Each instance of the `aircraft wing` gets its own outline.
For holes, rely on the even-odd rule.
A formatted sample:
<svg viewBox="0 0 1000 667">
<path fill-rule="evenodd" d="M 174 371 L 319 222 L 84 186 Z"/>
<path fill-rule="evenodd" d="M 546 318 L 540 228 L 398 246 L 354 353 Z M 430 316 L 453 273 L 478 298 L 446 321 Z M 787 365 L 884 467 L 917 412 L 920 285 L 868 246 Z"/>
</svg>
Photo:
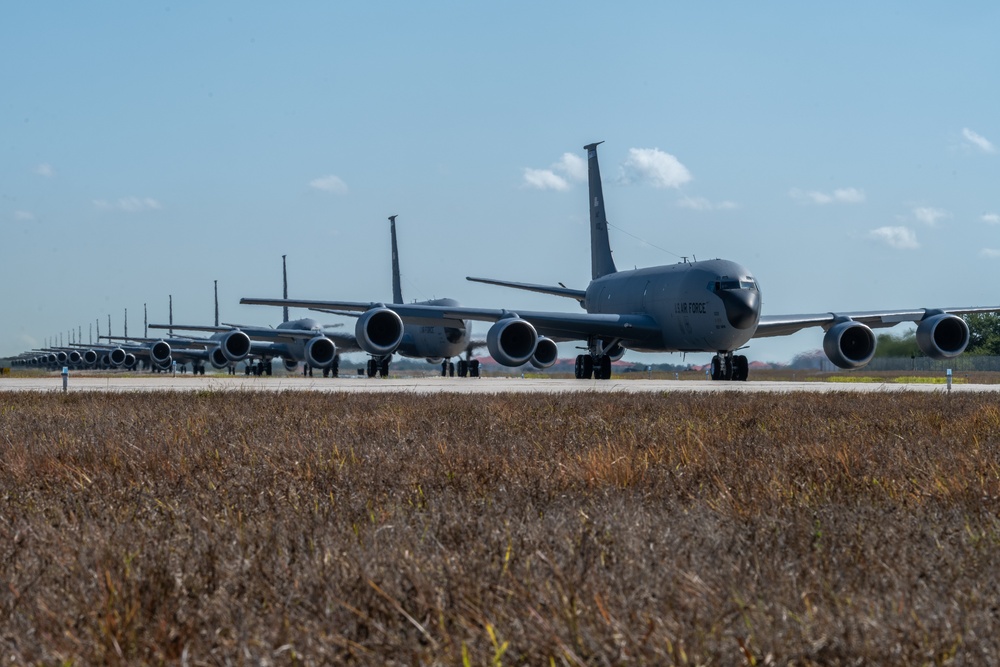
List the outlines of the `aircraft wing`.
<svg viewBox="0 0 1000 667">
<path fill-rule="evenodd" d="M 449 326 L 448 320 L 454 321 L 454 326 L 458 326 L 463 320 L 489 321 L 494 322 L 504 318 L 518 316 L 532 324 L 540 334 L 559 340 L 579 340 L 594 336 L 609 338 L 620 338 L 625 345 L 659 340 L 662 334 L 659 327 L 651 317 L 641 314 L 603 314 L 521 311 L 413 304 L 386 304 L 378 302 L 336 302 L 332 301 L 254 298 L 242 298 L 240 304 L 329 309 L 357 312 L 363 312 L 375 307 L 384 307 L 393 310 L 405 321 L 419 324 Z"/>
<path fill-rule="evenodd" d="M 904 310 L 828 312 L 813 314 L 761 316 L 754 338 L 789 335 L 804 329 L 817 326 L 827 329 L 845 317 L 873 328 L 891 327 L 903 322 L 918 322 L 928 315 L 946 313 L 960 316 L 970 314 L 1000 312 L 1000 305 L 989 307 L 973 307 L 928 309 L 924 308 Z"/>
</svg>

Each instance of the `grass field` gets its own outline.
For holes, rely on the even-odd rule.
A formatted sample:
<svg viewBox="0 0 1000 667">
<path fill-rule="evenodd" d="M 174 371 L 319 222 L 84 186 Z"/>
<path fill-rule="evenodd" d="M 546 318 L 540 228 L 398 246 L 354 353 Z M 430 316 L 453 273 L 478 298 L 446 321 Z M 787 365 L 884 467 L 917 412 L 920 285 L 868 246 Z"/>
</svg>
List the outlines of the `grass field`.
<svg viewBox="0 0 1000 667">
<path fill-rule="evenodd" d="M 997 664 L 1000 648 L 1000 411 L 994 396 L 927 394 L 536 395 L 494 396 L 201 392 L 186 394 L 5 394 L 0 406 L 0 661 L 12 664 L 469 664 L 474 665 L 739 664 Z"/>
</svg>

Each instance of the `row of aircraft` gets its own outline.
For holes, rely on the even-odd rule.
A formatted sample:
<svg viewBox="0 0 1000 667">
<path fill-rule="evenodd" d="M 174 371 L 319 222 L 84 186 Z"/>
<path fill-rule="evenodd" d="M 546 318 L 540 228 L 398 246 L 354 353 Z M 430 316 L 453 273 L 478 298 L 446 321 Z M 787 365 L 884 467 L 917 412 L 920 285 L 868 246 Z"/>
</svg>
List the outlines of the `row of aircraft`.
<svg viewBox="0 0 1000 667">
<path fill-rule="evenodd" d="M 731 260 L 683 261 L 676 264 L 618 271 L 613 259 L 598 159 L 599 142 L 587 145 L 592 280 L 585 289 L 471 277 L 466 280 L 573 299 L 585 312 L 542 311 L 463 307 L 450 298 L 404 304 L 401 291 L 394 215 L 389 218 L 392 242 L 393 302 L 289 299 L 286 280 L 283 298 L 244 297 L 239 303 L 284 308 L 284 321 L 275 328 L 217 323 L 213 326 L 149 325 L 172 332 L 170 337 L 127 341 L 124 354 L 146 354 L 153 368 L 162 368 L 178 359 L 191 359 L 196 369 L 208 362 L 219 369 L 253 357 L 258 372 L 270 372 L 271 359 L 280 358 L 290 371 L 302 364 L 309 374 L 315 368 L 336 376 L 341 352 L 368 353 L 367 376 L 386 376 L 394 353 L 442 364 L 443 373 L 455 373 L 453 359 L 458 358 L 458 376 L 477 376 L 480 368 L 471 351 L 484 345 L 497 363 L 511 368 L 529 364 L 543 370 L 556 362 L 559 342 L 579 341 L 585 351 L 576 357 L 575 376 L 580 379 L 609 379 L 613 363 L 628 350 L 648 352 L 712 353 L 711 376 L 714 381 L 747 381 L 748 358 L 740 353 L 752 339 L 789 335 L 813 326 L 824 329 L 823 352 L 838 368 L 855 369 L 868 365 L 876 351 L 875 329 L 915 322 L 917 345 L 928 358 L 945 359 L 960 355 L 969 343 L 970 331 L 962 315 L 1000 312 L 1000 306 L 833 312 L 792 315 L 762 315 L 761 287 L 747 268 Z M 356 318 L 354 334 L 322 325 L 312 318 L 289 320 L 288 313 L 291 307 Z M 485 341 L 472 339 L 471 321 L 491 322 Z M 175 337 L 176 330 L 211 333 L 209 338 Z"/>
</svg>

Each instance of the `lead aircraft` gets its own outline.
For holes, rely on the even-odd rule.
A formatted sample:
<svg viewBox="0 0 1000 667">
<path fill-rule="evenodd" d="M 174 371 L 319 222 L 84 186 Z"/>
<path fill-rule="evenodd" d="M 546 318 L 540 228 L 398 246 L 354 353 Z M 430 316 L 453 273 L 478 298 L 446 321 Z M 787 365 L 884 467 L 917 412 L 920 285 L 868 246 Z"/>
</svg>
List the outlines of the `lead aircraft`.
<svg viewBox="0 0 1000 667">
<path fill-rule="evenodd" d="M 960 315 L 1000 311 L 1000 306 L 871 311 L 828 312 L 797 315 L 761 315 L 761 289 L 749 270 L 736 262 L 719 259 L 618 271 L 612 257 L 597 152 L 599 142 L 584 146 L 588 156 L 592 279 L 586 290 L 479 278 L 470 280 L 575 299 L 586 312 L 576 313 L 469 308 L 413 304 L 390 304 L 257 298 L 242 298 L 242 304 L 327 308 L 363 312 L 359 322 L 389 310 L 402 321 L 455 326 L 465 319 L 494 322 L 487 335 L 487 346 L 494 360 L 505 366 L 519 366 L 529 361 L 538 365 L 551 364 L 556 354 L 555 341 L 585 341 L 587 352 L 576 357 L 576 378 L 609 379 L 612 363 L 628 349 L 649 352 L 712 352 L 712 380 L 741 381 L 748 379 L 748 358 L 737 353 L 753 338 L 788 335 L 812 326 L 825 329 L 823 349 L 833 364 L 846 369 L 864 367 L 874 357 L 877 341 L 872 329 L 908 322 L 917 323 L 917 343 L 922 352 L 933 359 L 946 359 L 962 354 L 969 342 L 969 328 Z M 389 321 L 384 336 L 400 335 Z"/>
</svg>

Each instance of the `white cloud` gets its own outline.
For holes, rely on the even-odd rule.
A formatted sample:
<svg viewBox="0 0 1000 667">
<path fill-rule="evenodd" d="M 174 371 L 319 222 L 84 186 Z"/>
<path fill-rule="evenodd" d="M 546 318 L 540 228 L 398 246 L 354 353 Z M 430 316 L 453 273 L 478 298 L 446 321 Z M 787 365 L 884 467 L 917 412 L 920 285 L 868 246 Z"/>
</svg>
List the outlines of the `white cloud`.
<svg viewBox="0 0 1000 667">
<path fill-rule="evenodd" d="M 553 169 L 563 172 L 571 179 L 583 182 L 588 181 L 588 166 L 585 159 L 572 153 L 564 153 L 560 161 L 553 165 Z"/>
<path fill-rule="evenodd" d="M 994 213 L 989 213 L 981 215 L 981 220 L 989 224 L 1000 224 L 1000 214 Z"/>
<path fill-rule="evenodd" d="M 549 169 L 542 169 L 524 168 L 523 176 L 525 185 L 535 189 L 564 191 L 569 189 L 570 185 L 567 179 L 586 182 L 588 177 L 587 164 L 583 158 L 571 153 L 564 153 L 560 160 L 551 165 Z"/>
<path fill-rule="evenodd" d="M 966 141 L 973 146 L 983 152 L 991 154 L 997 152 L 994 146 L 989 140 L 968 128 L 962 128 L 962 134 Z"/>
<path fill-rule="evenodd" d="M 46 163 L 43 163 L 36 166 L 34 170 L 35 174 L 48 178 L 53 177 L 56 173 L 54 168 L 50 164 Z"/>
<path fill-rule="evenodd" d="M 348 187 L 342 179 L 335 175 L 331 174 L 317 178 L 309 182 L 309 186 L 315 189 L 340 195 L 348 194 Z"/>
<path fill-rule="evenodd" d="M 686 167 L 674 156 L 656 148 L 650 149 L 630 148 L 629 157 L 622 166 L 622 177 L 625 182 L 647 182 L 658 188 L 677 188 L 693 179 Z"/>
<path fill-rule="evenodd" d="M 935 226 L 938 221 L 951 217 L 951 215 L 948 211 L 931 207 L 914 207 L 912 210 L 913 216 L 919 221 L 929 226 Z"/>
<path fill-rule="evenodd" d="M 682 208 L 701 211 L 710 210 L 731 210 L 739 207 L 735 202 L 728 201 L 714 202 L 702 197 L 684 197 L 678 201 L 677 205 Z"/>
<path fill-rule="evenodd" d="M 94 200 L 93 202 L 97 209 L 119 211 L 129 213 L 133 213 L 145 211 L 156 210 L 162 208 L 161 204 L 158 200 L 147 197 L 125 197 L 115 201 L 101 200 Z"/>
<path fill-rule="evenodd" d="M 34 214 L 29 211 L 21 210 L 16 210 L 13 215 L 15 220 L 22 221 L 31 221 L 35 220 Z"/>
<path fill-rule="evenodd" d="M 831 193 L 826 193 L 818 191 L 804 191 L 796 189 L 791 190 L 789 194 L 792 198 L 821 205 L 836 203 L 844 203 L 849 204 L 862 203 L 867 199 L 864 191 L 853 187 L 836 189 Z"/>
<path fill-rule="evenodd" d="M 886 226 L 869 231 L 869 237 L 885 243 L 891 247 L 898 249 L 915 249 L 919 247 L 915 234 L 912 230 L 906 227 L 898 226 Z"/>
<path fill-rule="evenodd" d="M 1000 250 L 987 248 L 985 248 L 980 251 L 979 255 L 984 258 L 991 259 L 996 259 L 1000 258 Z"/>
<path fill-rule="evenodd" d="M 523 176 L 525 184 L 529 187 L 544 190 L 551 190 L 564 191 L 569 189 L 569 184 L 565 179 L 548 169 L 540 169 L 524 168 Z"/>
</svg>

